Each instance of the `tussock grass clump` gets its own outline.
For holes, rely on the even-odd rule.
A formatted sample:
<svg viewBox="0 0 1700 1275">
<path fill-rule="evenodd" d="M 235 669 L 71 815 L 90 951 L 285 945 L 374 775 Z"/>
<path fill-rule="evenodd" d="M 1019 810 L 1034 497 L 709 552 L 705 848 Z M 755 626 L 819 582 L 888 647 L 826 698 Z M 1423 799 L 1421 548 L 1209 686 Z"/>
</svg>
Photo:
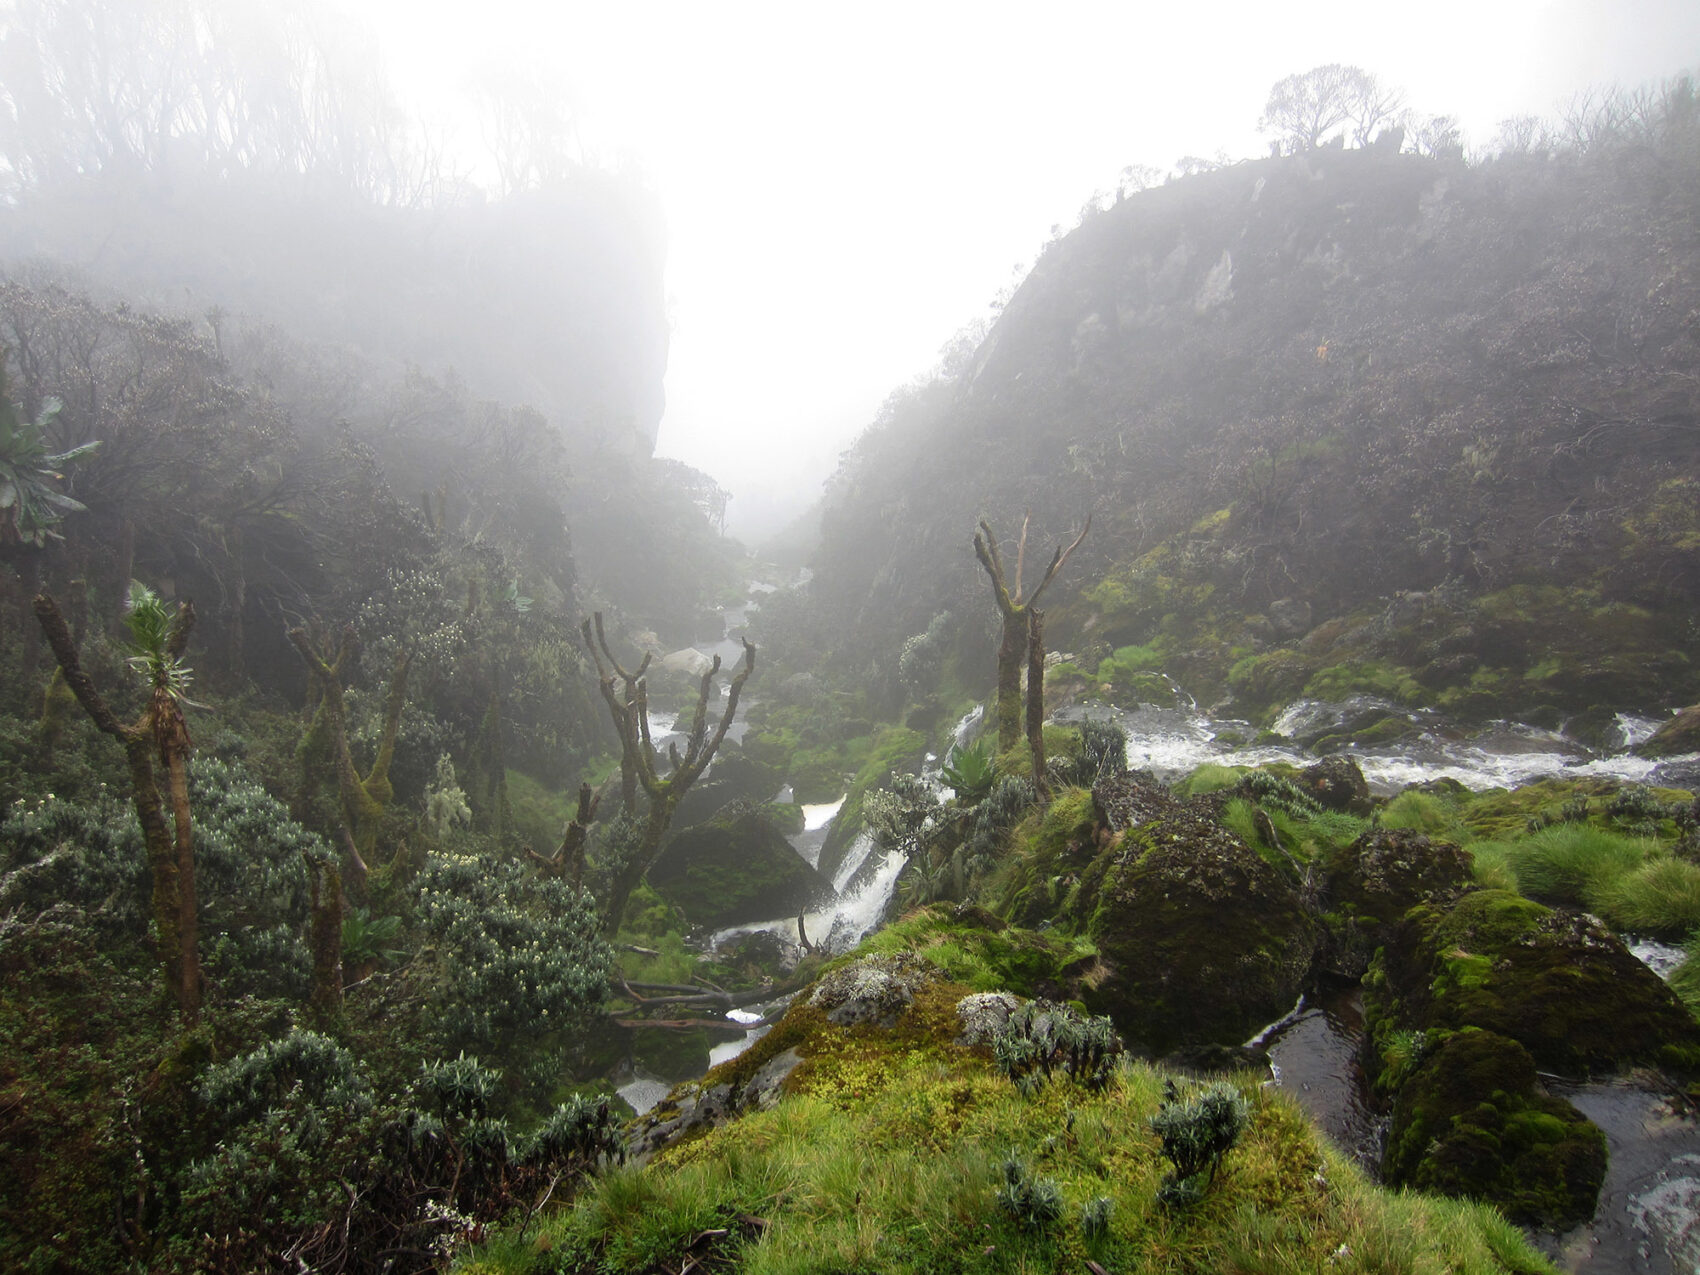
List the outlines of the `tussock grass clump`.
<svg viewBox="0 0 1700 1275">
<path fill-rule="evenodd" d="M 1412 789 L 1398 794 L 1381 810 L 1379 822 L 1382 827 L 1393 829 L 1406 829 L 1455 841 L 1465 841 L 1464 830 L 1458 812 L 1452 803 L 1437 795 Z"/>
<path fill-rule="evenodd" d="M 1205 762 L 1171 786 L 1173 792 L 1182 799 L 1207 794 L 1236 786 L 1247 772 L 1247 768 Z"/>
<path fill-rule="evenodd" d="M 1649 843 L 1578 823 L 1564 823 L 1552 825 L 1510 845 L 1507 857 L 1521 892 L 1544 901 L 1591 907 L 1620 878 L 1642 866 Z"/>
<path fill-rule="evenodd" d="M 1700 865 L 1669 857 L 1649 858 L 1639 869 L 1617 876 L 1594 891 L 1593 904 L 1596 910 L 1621 929 L 1670 937 L 1687 935 L 1700 927 Z"/>
</svg>

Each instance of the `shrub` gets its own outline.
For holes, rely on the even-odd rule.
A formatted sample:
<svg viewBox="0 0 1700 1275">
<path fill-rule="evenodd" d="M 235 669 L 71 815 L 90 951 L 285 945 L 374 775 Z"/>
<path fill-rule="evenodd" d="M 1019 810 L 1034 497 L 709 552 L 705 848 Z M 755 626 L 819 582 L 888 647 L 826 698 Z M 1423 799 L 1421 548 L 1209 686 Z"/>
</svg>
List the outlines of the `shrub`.
<svg viewBox="0 0 1700 1275">
<path fill-rule="evenodd" d="M 1113 1076 L 1117 1056 L 1123 1051 L 1121 1042 L 1108 1017 L 1086 1017 L 1068 1006 L 1041 999 L 1024 1003 L 1013 1012 L 993 1040 L 994 1058 L 1001 1070 L 1025 1092 L 1034 1092 L 1050 1079 L 1055 1069 L 1090 1090 L 1103 1089 Z"/>
<path fill-rule="evenodd" d="M 1249 1123 L 1249 1106 L 1245 1098 L 1228 1083 L 1214 1083 L 1191 1101 L 1181 1102 L 1172 1080 L 1165 1101 L 1149 1123 L 1161 1142 L 1161 1152 L 1175 1167 L 1160 1189 L 1159 1199 L 1170 1206 L 1183 1205 L 1199 1198 L 1215 1177 L 1223 1156 L 1234 1147 Z M 1197 1181 L 1208 1174 L 1205 1182 Z"/>
<path fill-rule="evenodd" d="M 940 773 L 943 780 L 955 793 L 958 799 L 968 805 L 977 804 L 989 794 L 997 781 L 994 760 L 986 741 L 982 740 L 967 748 L 953 747 Z"/>
<path fill-rule="evenodd" d="M 1244 776 L 1239 783 L 1239 789 L 1244 795 L 1265 807 L 1280 810 L 1299 818 L 1311 818 L 1321 814 L 1322 808 L 1316 800 L 1287 779 L 1268 771 L 1254 770 Z"/>
<path fill-rule="evenodd" d="M 1098 1196 L 1082 1204 L 1080 1211 L 1079 1225 L 1082 1235 L 1090 1240 L 1107 1233 L 1113 1210 L 1113 1200 L 1107 1196 Z"/>
<path fill-rule="evenodd" d="M 996 1190 L 997 1205 L 1021 1226 L 1031 1229 L 1044 1229 L 1059 1220 L 1062 1214 L 1062 1200 L 1059 1186 L 1053 1179 L 1032 1177 L 1023 1162 L 1012 1154 L 1002 1162 L 1004 1185 Z"/>
<path fill-rule="evenodd" d="M 599 934 L 598 918 L 592 896 L 566 881 L 534 875 L 519 864 L 466 855 L 434 859 L 419 879 L 418 908 L 425 930 L 435 941 L 439 1035 L 449 1045 L 509 1045 L 519 1038 L 573 1028 L 601 1006 L 606 997 L 612 950 Z"/>
</svg>

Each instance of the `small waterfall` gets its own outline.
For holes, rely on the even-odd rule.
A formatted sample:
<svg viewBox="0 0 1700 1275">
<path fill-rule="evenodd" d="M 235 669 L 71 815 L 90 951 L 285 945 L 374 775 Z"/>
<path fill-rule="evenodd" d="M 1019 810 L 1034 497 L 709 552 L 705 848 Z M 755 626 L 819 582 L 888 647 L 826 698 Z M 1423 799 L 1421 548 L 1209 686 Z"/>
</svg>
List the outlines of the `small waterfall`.
<svg viewBox="0 0 1700 1275">
<path fill-rule="evenodd" d="M 976 705 L 960 719 L 952 734 L 953 743 L 956 747 L 966 748 L 978 734 L 985 717 L 985 705 Z"/>
<path fill-rule="evenodd" d="M 833 879 L 833 887 L 836 893 L 842 894 L 846 886 L 867 860 L 875 845 L 872 835 L 864 829 L 855 839 L 847 851 Z"/>
<path fill-rule="evenodd" d="M 848 950 L 879 925 L 889 905 L 900 873 L 907 861 L 904 856 L 881 851 L 870 834 L 864 831 L 855 838 L 833 877 L 834 899 L 802 917 L 810 944 L 833 953 Z M 711 951 L 748 934 L 766 930 L 793 944 L 798 943 L 797 916 L 788 916 L 731 927 L 714 933 L 708 942 Z"/>
</svg>

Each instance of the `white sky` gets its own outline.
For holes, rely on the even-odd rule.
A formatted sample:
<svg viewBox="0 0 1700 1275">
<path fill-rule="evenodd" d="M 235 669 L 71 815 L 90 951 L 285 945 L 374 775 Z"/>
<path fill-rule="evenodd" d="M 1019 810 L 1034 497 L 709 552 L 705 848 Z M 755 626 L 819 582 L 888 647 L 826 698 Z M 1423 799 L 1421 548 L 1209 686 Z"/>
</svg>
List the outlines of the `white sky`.
<svg viewBox="0 0 1700 1275">
<path fill-rule="evenodd" d="M 955 3 L 540 3 L 530 0 L 342 0 L 376 28 L 392 76 L 420 99 L 451 90 L 493 64 L 537 68 L 577 105 L 585 144 L 599 160 L 636 163 L 661 195 L 669 226 L 667 289 L 673 336 L 659 451 L 708 471 L 733 491 L 732 530 L 758 530 L 775 491 L 807 501 L 890 391 L 935 363 L 940 347 L 1031 262 L 1055 223 L 1072 227 L 1085 200 L 1135 162 L 1166 170 L 1185 154 L 1239 158 L 1265 152 L 1255 124 L 1272 82 L 1324 62 L 1352 62 L 1403 88 L 1416 111 L 1458 116 L 1472 142 L 1486 142 L 1505 116 L 1552 113 L 1584 86 L 1643 84 L 1700 65 L 1700 4 L 1693 0 L 1442 0 L 1402 5 L 1347 3 Z"/>
</svg>

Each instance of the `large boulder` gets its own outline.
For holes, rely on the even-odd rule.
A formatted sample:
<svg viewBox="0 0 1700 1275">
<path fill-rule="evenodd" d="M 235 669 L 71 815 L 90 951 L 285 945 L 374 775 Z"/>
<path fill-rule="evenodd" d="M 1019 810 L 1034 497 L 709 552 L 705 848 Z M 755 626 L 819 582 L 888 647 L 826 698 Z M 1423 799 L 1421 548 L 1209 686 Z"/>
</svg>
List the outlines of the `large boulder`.
<svg viewBox="0 0 1700 1275">
<path fill-rule="evenodd" d="M 1103 851 L 1084 875 L 1071 903 L 1071 918 L 1098 946 L 1105 967 L 1083 997 L 1094 1012 L 1109 1015 L 1123 1035 L 1160 1055 L 1180 1046 L 1240 1043 L 1293 1006 L 1310 969 L 1319 929 L 1301 901 L 1294 883 L 1218 822 L 1208 802 L 1178 807 L 1129 829 Z"/>
<path fill-rule="evenodd" d="M 780 768 L 757 761 L 729 742 L 722 746 L 707 774 L 686 792 L 675 814 L 675 827 L 684 828 L 715 815 L 733 802 L 764 803 L 773 800 L 782 787 L 783 773 Z"/>
<path fill-rule="evenodd" d="M 1381 1167 L 1386 1183 L 1487 1201 L 1498 1206 L 1514 1221 L 1560 1230 L 1593 1217 L 1608 1153 L 1603 1133 L 1566 1100 L 1539 1092 L 1534 1059 L 1519 1043 L 1493 1032 L 1469 1030 L 1447 1037 L 1398 1090 Z"/>
<path fill-rule="evenodd" d="M 1323 862 L 1324 922 L 1328 932 L 1326 968 L 1331 973 L 1354 981 L 1362 977 L 1376 948 L 1383 942 L 1386 930 L 1416 904 L 1450 900 L 1465 892 L 1472 883 L 1471 857 L 1458 847 L 1411 830 L 1378 828 L 1368 831 L 1350 845 L 1332 851 Z"/>
<path fill-rule="evenodd" d="M 1388 930 L 1380 961 L 1364 985 L 1366 1012 L 1376 1039 L 1385 1039 L 1392 1030 L 1454 1031 L 1478 1027 L 1517 1040 L 1543 1069 L 1570 1074 L 1609 1072 L 1640 1063 L 1691 1068 L 1700 1063 L 1700 1027 L 1669 988 L 1615 937 L 1590 918 L 1554 910 L 1505 890 L 1476 890 L 1450 904 L 1419 904 Z"/>
<path fill-rule="evenodd" d="M 1297 786 L 1325 809 L 1360 814 L 1368 813 L 1371 803 L 1369 786 L 1356 760 L 1348 756 L 1336 754 L 1302 770 L 1298 777 Z"/>
<path fill-rule="evenodd" d="M 1640 755 L 1651 758 L 1662 758 L 1700 753 L 1700 705 L 1684 709 L 1660 727 L 1653 735 L 1634 750 Z"/>
<path fill-rule="evenodd" d="M 678 833 L 648 872 L 648 881 L 661 895 L 680 909 L 692 925 L 717 928 L 800 914 L 832 899 L 832 883 L 801 858 L 762 810 L 723 814 Z"/>
</svg>

